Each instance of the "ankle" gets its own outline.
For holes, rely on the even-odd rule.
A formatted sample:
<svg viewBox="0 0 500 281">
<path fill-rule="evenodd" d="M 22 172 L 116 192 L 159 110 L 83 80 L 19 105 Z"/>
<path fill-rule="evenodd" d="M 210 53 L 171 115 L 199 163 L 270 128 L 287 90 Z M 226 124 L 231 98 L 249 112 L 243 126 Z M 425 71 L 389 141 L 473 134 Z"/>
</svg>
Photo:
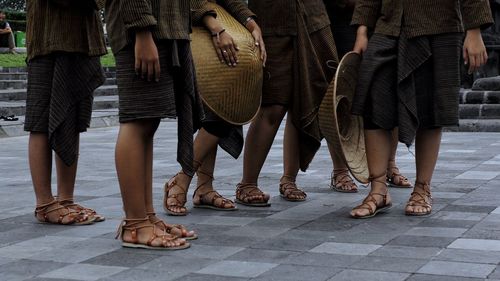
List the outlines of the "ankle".
<svg viewBox="0 0 500 281">
<path fill-rule="evenodd" d="M 56 200 L 53 196 L 48 196 L 50 197 L 36 198 L 36 207 L 43 207 L 52 203 Z"/>
<path fill-rule="evenodd" d="M 297 181 L 296 180 L 296 176 L 283 175 L 280 180 L 280 183 L 293 182 Z"/>
</svg>

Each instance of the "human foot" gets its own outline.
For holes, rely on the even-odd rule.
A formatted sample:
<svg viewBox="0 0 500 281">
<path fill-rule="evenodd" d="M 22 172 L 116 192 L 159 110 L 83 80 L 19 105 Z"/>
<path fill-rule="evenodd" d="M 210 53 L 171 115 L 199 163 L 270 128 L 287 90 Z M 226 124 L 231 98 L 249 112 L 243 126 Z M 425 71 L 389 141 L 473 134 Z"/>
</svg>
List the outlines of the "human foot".
<svg viewBox="0 0 500 281">
<path fill-rule="evenodd" d="M 371 177 L 371 190 L 370 192 L 361 204 L 352 209 L 350 213 L 351 217 L 361 219 L 374 217 L 376 215 L 381 212 L 384 212 L 388 210 L 392 207 L 392 201 L 390 195 L 389 195 L 387 186 L 384 180 L 385 176 L 385 175 L 379 177 Z"/>
<path fill-rule="evenodd" d="M 416 182 L 414 189 L 407 203 L 405 210 L 405 214 L 409 216 L 422 216 L 429 215 L 432 211 L 432 199 L 430 187 L 429 183 Z"/>
<path fill-rule="evenodd" d="M 101 222 L 105 220 L 105 217 L 99 214 L 94 210 L 90 208 L 85 207 L 81 205 L 74 203 L 74 201 L 71 197 L 71 199 L 58 199 L 60 204 L 71 209 L 85 214 L 90 218 L 94 218 L 94 222 Z"/>
<path fill-rule="evenodd" d="M 236 191 L 236 203 L 249 206 L 258 207 L 267 207 L 271 205 L 268 201 L 270 200 L 270 195 L 261 191 L 256 184 L 246 183 L 238 183 Z"/>
<path fill-rule="evenodd" d="M 164 191 L 164 195 L 163 206 L 166 213 L 173 216 L 183 216 L 187 215 L 187 210 L 185 206 L 187 193 L 189 186 L 190 181 L 190 177 L 182 172 L 180 172 L 172 178 L 165 184 Z"/>
<path fill-rule="evenodd" d="M 388 168 L 387 173 L 387 182 L 389 186 L 389 187 L 402 188 L 412 188 L 412 186 L 410 182 L 407 177 L 403 176 L 400 172 L 398 167 L 397 166 L 393 166 Z"/>
<path fill-rule="evenodd" d="M 295 181 L 295 177 L 285 176 L 283 176 L 280 180 L 279 191 L 282 198 L 288 201 L 294 202 L 305 201 L 307 197 L 307 195 L 305 192 L 298 188 Z"/>
<path fill-rule="evenodd" d="M 168 224 L 159 218 L 157 217 L 155 213 L 147 213 L 148 217 L 151 223 L 170 234 L 172 234 L 180 238 L 182 238 L 186 240 L 194 240 L 198 238 L 198 237 L 194 231 L 191 231 L 187 230 L 187 228 L 182 225 L 178 224 Z"/>
<path fill-rule="evenodd" d="M 217 210 L 224 211 L 233 211 L 237 209 L 234 202 L 224 197 L 214 190 L 212 184 L 213 180 L 213 176 L 210 174 L 199 170 L 197 173 L 198 179 L 198 186 L 195 191 L 193 195 L 193 206 L 196 208 L 204 208 Z"/>
<path fill-rule="evenodd" d="M 190 244 L 183 239 L 171 234 L 166 233 L 166 231 L 159 228 L 150 222 L 148 217 L 141 219 L 124 219 L 118 230 L 116 237 L 122 239 L 122 247 L 139 248 L 161 250 L 179 250 L 189 248 Z"/>
<path fill-rule="evenodd" d="M 345 193 L 354 193 L 358 192 L 358 189 L 356 184 L 353 180 L 349 173 L 349 171 L 346 167 L 345 169 L 334 169 L 331 180 L 330 187 L 332 189 L 335 191 Z"/>
<path fill-rule="evenodd" d="M 34 213 L 36 218 L 39 222 L 55 224 L 68 225 L 85 225 L 94 223 L 94 218 L 90 217 L 86 214 L 61 205 L 56 199 L 50 202 L 45 204 L 37 205 Z"/>
</svg>

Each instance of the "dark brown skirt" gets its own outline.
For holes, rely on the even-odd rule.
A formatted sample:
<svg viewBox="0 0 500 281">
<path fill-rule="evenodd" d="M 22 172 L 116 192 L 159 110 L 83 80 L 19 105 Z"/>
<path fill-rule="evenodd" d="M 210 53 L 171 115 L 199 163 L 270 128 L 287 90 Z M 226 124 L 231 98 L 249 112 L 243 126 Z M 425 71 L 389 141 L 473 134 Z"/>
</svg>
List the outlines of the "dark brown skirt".
<svg viewBox="0 0 500 281">
<path fill-rule="evenodd" d="M 47 133 L 51 147 L 63 161 L 68 166 L 72 165 L 78 157 L 78 134 L 85 131 L 90 125 L 94 90 L 104 83 L 104 75 L 98 57 L 89 57 L 84 55 L 72 53 L 55 53 L 48 55 L 34 58 L 28 64 L 28 83 L 26 107 L 26 113 L 24 129 L 31 132 Z"/>
<path fill-rule="evenodd" d="M 219 146 L 234 158 L 237 159 L 240 155 L 242 151 L 244 142 L 243 135 L 243 130 L 241 125 L 234 125 L 227 122 L 223 120 L 219 117 L 207 107 L 205 107 L 205 118 L 203 121 L 202 126 L 206 131 L 215 136 L 219 137 Z"/>
<path fill-rule="evenodd" d="M 129 122 L 142 119 L 178 118 L 178 140 L 177 159 L 186 174 L 192 176 L 194 172 L 193 165 L 193 135 L 201 126 L 201 121 L 204 117 L 202 103 L 196 88 L 196 83 L 194 67 L 189 40 L 164 40 L 157 43 L 161 69 L 160 82 L 149 82 L 140 78 L 136 75 L 134 66 L 135 62 L 134 46 L 130 45 L 116 54 L 117 83 L 119 94 L 119 117 L 121 123 Z"/>
<path fill-rule="evenodd" d="M 352 113 L 363 116 L 369 128 L 381 128 L 389 130 L 395 127 L 399 127 L 399 140 L 409 146 L 413 141 L 418 128 L 428 128 L 458 125 L 458 93 L 460 82 L 460 63 L 462 36 L 459 32 L 406 39 L 403 35 L 399 38 L 376 34 L 371 38 L 361 65 L 357 91 L 353 104 Z"/>
</svg>

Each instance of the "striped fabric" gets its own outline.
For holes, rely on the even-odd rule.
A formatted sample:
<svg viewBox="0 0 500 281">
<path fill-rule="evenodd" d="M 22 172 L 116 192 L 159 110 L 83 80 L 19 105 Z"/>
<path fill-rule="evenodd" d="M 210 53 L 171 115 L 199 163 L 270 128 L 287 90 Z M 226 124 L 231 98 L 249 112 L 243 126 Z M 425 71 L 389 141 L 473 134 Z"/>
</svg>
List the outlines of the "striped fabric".
<svg viewBox="0 0 500 281">
<path fill-rule="evenodd" d="M 196 22 L 200 20 L 202 16 L 208 13 L 213 13 L 211 9 L 206 9 L 206 0 L 106 0 L 106 20 L 109 39 L 112 48 L 115 53 L 121 50 L 128 44 L 134 41 L 134 30 L 140 28 L 148 28 L 152 33 L 155 40 L 188 40 L 191 22 L 190 19 Z"/>
<path fill-rule="evenodd" d="M 356 6 L 352 22 L 355 25 L 365 25 L 375 30 L 375 33 L 393 36 L 398 36 L 402 31 L 409 38 L 425 35 L 460 32 L 479 27 L 484 28 L 490 25 L 493 21 L 489 4 L 489 0 L 358 0 Z"/>
<path fill-rule="evenodd" d="M 164 40 L 157 43 L 162 71 L 159 82 L 148 82 L 136 76 L 134 66 L 134 46 L 130 45 L 116 54 L 117 74 L 117 81 L 119 93 L 119 110 L 120 122 L 129 122 L 141 119 L 178 118 L 178 142 L 177 159 L 186 174 L 194 175 L 193 162 L 193 133 L 199 128 L 203 114 L 201 102 L 195 88 L 195 75 L 189 40 Z"/>
<path fill-rule="evenodd" d="M 37 57 L 28 63 L 28 82 L 25 127 L 26 131 L 47 133 L 51 147 L 68 167 L 78 159 L 78 133 L 85 131 L 89 127 L 92 113 L 93 91 L 104 83 L 104 75 L 98 57 L 91 57 L 79 54 L 59 53 Z"/>
<path fill-rule="evenodd" d="M 30 60 L 37 56 L 43 56 L 58 51 L 72 52 L 86 54 L 90 56 L 97 56 L 105 54 L 106 50 L 100 16 L 95 2 L 91 0 L 80 1 L 57 0 L 59 1 L 47 0 L 27 0 L 27 32 L 26 36 L 28 60 Z M 80 4 L 73 4 L 77 2 Z"/>
<path fill-rule="evenodd" d="M 369 129 L 380 128 L 389 130 L 397 126 L 399 127 L 399 140 L 408 146 L 412 144 L 418 128 L 425 128 L 451 126 L 458 125 L 458 98 L 457 94 L 460 83 L 460 70 L 459 66 L 461 50 L 462 33 L 448 33 L 437 35 L 423 36 L 411 39 L 401 36 L 400 38 L 376 34 L 371 38 L 360 68 L 360 74 L 357 91 L 352 108 L 353 113 L 364 117 Z"/>
<path fill-rule="evenodd" d="M 248 7 L 242 0 L 207 0 L 210 2 L 219 4 L 221 6 L 227 11 L 236 19 L 241 23 L 244 24 L 249 17 L 254 17 L 256 16 Z"/>
<path fill-rule="evenodd" d="M 257 20 L 262 30 L 264 36 L 296 36 L 297 34 L 298 23 L 296 19 L 298 5 L 302 6 L 301 7 L 307 15 L 304 19 L 309 33 L 317 31 L 329 25 L 329 20 L 324 7 L 322 0 L 249 0 L 248 3 L 249 8 L 257 15 Z"/>
</svg>

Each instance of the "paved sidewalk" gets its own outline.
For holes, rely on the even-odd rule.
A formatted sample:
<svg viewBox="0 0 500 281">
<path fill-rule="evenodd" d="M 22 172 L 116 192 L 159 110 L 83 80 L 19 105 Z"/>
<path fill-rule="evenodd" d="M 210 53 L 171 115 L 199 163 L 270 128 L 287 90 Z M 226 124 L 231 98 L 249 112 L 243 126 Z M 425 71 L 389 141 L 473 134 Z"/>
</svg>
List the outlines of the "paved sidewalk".
<svg viewBox="0 0 500 281">
<path fill-rule="evenodd" d="M 91 130 L 82 137 L 81 156 L 76 192 L 78 201 L 95 208 L 108 218 L 105 222 L 81 227 L 44 225 L 36 223 L 33 217 L 34 201 L 27 161 L 27 137 L 0 138 L 0 280 L 207 280 L 469 280 L 500 279 L 500 133 L 445 133 L 441 153 L 433 183 L 434 211 L 432 216 L 423 218 L 403 216 L 403 208 L 411 190 L 391 189 L 395 206 L 390 213 L 368 220 L 355 220 L 348 217 L 348 211 L 366 195 L 367 189 L 361 188 L 360 194 L 341 194 L 328 190 L 332 164 L 324 144 L 307 173 L 299 175 L 298 184 L 308 192 L 308 201 L 300 203 L 284 202 L 278 195 L 278 182 L 281 175 L 282 136 L 280 132 L 262 174 L 260 185 L 273 195 L 271 208 L 240 207 L 238 212 L 221 212 L 193 209 L 187 217 L 168 217 L 169 222 L 183 223 L 198 231 L 200 237 L 189 250 L 169 252 L 124 249 L 113 237 L 122 216 L 121 200 L 114 165 L 114 148 L 118 127 Z M 178 171 L 179 165 L 175 162 L 176 140 L 176 122 L 163 122 L 156 139 L 154 188 L 155 206 L 164 218 L 161 206 L 163 183 Z M 241 177 L 241 158 L 237 161 L 220 151 L 215 183 L 221 193 L 234 199 L 234 187 Z M 414 157 L 402 145 L 397 155 L 401 171 L 414 180 Z"/>
</svg>

